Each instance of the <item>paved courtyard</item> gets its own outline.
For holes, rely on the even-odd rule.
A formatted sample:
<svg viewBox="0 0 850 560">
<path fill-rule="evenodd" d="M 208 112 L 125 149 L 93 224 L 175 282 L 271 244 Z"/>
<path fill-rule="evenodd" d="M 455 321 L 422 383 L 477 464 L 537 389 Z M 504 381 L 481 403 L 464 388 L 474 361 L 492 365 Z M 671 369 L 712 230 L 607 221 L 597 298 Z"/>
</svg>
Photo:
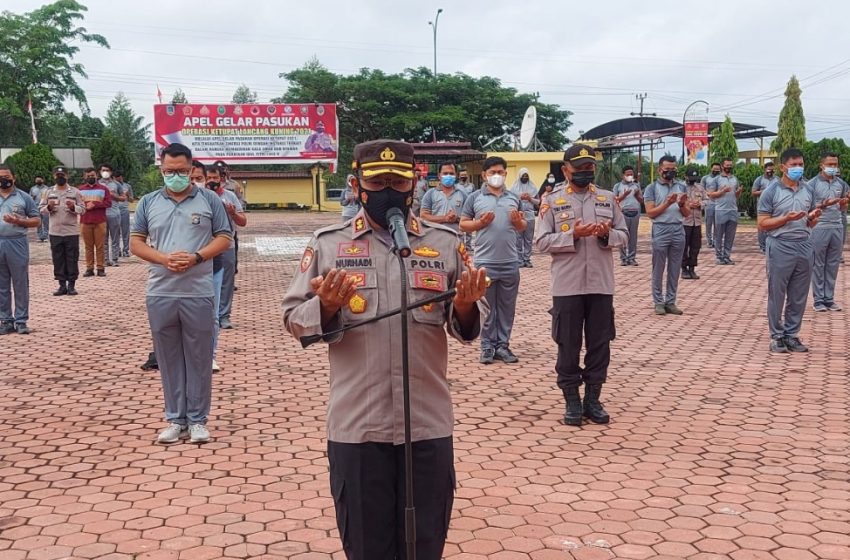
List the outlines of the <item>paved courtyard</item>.
<svg viewBox="0 0 850 560">
<path fill-rule="evenodd" d="M 850 559 L 850 381 L 848 373 L 848 313 L 806 314 L 802 337 L 813 349 L 808 355 L 768 355 L 763 262 L 751 227 L 738 234 L 737 266 L 716 266 L 705 252 L 699 281 L 682 281 L 679 304 L 684 317 L 652 315 L 646 230 L 642 232 L 638 267 L 617 268 L 617 338 L 604 398 L 613 423 L 571 429 L 560 424 L 562 398 L 554 384 L 555 349 L 549 331 L 548 257 L 534 256 L 534 269 L 523 269 L 513 346 L 520 364 L 479 366 L 476 351 L 451 341 L 450 376 L 456 411 L 455 447 L 458 488 L 445 557 L 457 560 L 592 560 L 620 559 L 767 560 Z M 185 560 L 279 558 L 322 560 L 342 558 L 328 486 L 324 417 L 327 394 L 327 361 L 321 345 L 304 351 L 283 329 L 279 304 L 310 231 L 337 218 L 331 215 L 253 212 L 240 238 L 242 247 L 233 318 L 236 328 L 222 333 L 210 426 L 214 440 L 206 445 L 156 446 L 155 435 L 163 426 L 159 374 L 138 369 L 151 349 L 143 297 L 147 266 L 134 258 L 107 270 L 107 278 L 81 278 L 78 298 L 50 296 L 54 286 L 47 244 L 32 243 L 30 336 L 0 336 L 0 560 L 102 559 L 119 560 Z M 838 279 L 838 299 L 850 309 L 846 268 Z"/>
</svg>

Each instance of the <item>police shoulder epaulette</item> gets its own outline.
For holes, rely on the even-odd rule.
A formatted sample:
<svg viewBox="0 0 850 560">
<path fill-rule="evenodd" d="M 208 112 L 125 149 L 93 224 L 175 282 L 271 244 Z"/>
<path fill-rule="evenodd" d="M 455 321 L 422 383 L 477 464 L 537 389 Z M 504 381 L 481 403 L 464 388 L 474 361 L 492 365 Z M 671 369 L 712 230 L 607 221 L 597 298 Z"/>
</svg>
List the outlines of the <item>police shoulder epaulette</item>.
<svg viewBox="0 0 850 560">
<path fill-rule="evenodd" d="M 420 218 L 419 222 L 423 224 L 427 227 L 431 229 L 443 230 L 448 232 L 454 235 L 457 235 L 457 231 L 443 224 L 427 221 Z"/>
<path fill-rule="evenodd" d="M 324 234 L 336 231 L 342 230 L 349 226 L 353 218 L 340 223 L 331 224 L 333 225 L 326 226 L 314 231 L 314 236 L 317 237 Z"/>
</svg>

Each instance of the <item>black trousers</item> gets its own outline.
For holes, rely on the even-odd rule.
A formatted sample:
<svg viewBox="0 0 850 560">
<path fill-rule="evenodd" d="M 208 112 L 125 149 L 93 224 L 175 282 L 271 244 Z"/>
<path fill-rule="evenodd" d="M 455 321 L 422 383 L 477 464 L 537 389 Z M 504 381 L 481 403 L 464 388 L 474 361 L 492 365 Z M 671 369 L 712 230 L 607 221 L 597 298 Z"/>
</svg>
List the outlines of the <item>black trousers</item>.
<svg viewBox="0 0 850 560">
<path fill-rule="evenodd" d="M 605 382 L 610 361 L 610 341 L 615 339 L 616 333 L 614 318 L 613 295 L 588 294 L 584 295 L 554 297 L 552 311 L 552 336 L 558 347 L 558 355 L 556 364 L 557 384 L 561 390 L 580 386 L 583 382 L 587 384 L 601 384 Z M 586 342 L 586 352 L 583 369 L 580 365 L 580 355 L 583 335 Z"/>
<path fill-rule="evenodd" d="M 335 505 L 338 528 L 347 560 L 406 560 L 405 520 L 404 445 L 370 442 L 353 444 L 328 441 L 331 489 Z M 416 560 L 441 560 L 451 515 L 455 485 L 452 437 L 413 442 L 414 505 L 416 510 Z"/>
<path fill-rule="evenodd" d="M 685 250 L 683 256 L 682 267 L 696 267 L 698 264 L 698 258 L 702 245 L 702 229 L 700 225 L 695 226 L 684 226 L 685 234 Z"/>
<path fill-rule="evenodd" d="M 49 238 L 55 279 L 60 282 L 75 281 L 79 278 L 79 260 L 80 254 L 79 235 L 60 236 L 50 235 Z"/>
</svg>

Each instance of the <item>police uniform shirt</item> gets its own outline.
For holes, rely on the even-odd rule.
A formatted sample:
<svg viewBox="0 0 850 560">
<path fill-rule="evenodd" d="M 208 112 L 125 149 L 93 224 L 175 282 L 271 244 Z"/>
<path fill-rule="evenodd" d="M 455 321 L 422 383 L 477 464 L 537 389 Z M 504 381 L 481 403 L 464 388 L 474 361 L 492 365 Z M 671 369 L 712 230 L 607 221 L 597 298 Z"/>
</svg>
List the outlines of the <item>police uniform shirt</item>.
<svg viewBox="0 0 850 560">
<path fill-rule="evenodd" d="M 465 193 L 457 188 L 453 188 L 448 196 L 440 186 L 427 191 L 421 201 L 420 211 L 427 211 L 431 214 L 437 216 L 444 216 L 448 214 L 453 209 L 459 220 L 467 197 Z M 459 222 L 440 224 L 459 232 Z"/>
<path fill-rule="evenodd" d="M 768 215 L 772 217 L 778 217 L 788 213 L 802 211 L 809 212 L 815 209 L 816 205 L 813 190 L 805 183 L 801 181 L 795 191 L 788 187 L 781 181 L 777 181 L 769 186 L 759 197 L 758 210 L 758 215 Z M 798 220 L 793 220 L 778 228 L 768 231 L 767 235 L 772 237 L 791 240 L 803 240 L 808 239 L 811 229 L 807 224 L 807 220 L 805 217 Z"/>
<path fill-rule="evenodd" d="M 727 186 L 731 188 L 730 192 L 724 193 L 721 197 L 713 199 L 715 203 L 715 211 L 718 218 L 725 215 L 734 215 L 737 219 L 738 211 L 736 192 L 739 186 L 738 178 L 732 175 L 729 176 L 719 175 L 709 182 L 708 192 L 718 192 Z"/>
<path fill-rule="evenodd" d="M 233 238 L 230 226 L 223 204 L 214 192 L 191 185 L 189 195 L 179 203 L 168 196 L 165 187 L 147 194 L 140 200 L 136 210 L 131 235 L 146 239 L 153 248 L 164 254 L 181 251 L 192 254 L 206 246 L 214 237 L 222 236 Z M 212 258 L 181 272 L 171 272 L 165 266 L 150 263 L 146 295 L 151 296 L 174 297 L 214 297 Z"/>
<path fill-rule="evenodd" d="M 683 225 L 694 227 L 702 225 L 702 215 L 701 208 L 705 206 L 706 196 L 704 188 L 698 183 L 691 185 L 686 185 L 686 193 L 688 196 L 688 200 L 687 204 L 691 214 L 683 219 Z M 690 204 L 696 200 L 699 200 L 701 204 L 699 208 L 690 207 Z"/>
<path fill-rule="evenodd" d="M 636 196 L 636 191 L 639 192 L 640 188 L 637 182 L 628 183 L 620 181 L 613 188 L 613 194 L 618 198 L 628 191 L 630 193 L 619 203 L 621 210 L 635 210 L 640 211 L 641 206 Z"/>
<path fill-rule="evenodd" d="M 320 334 L 354 322 L 371 318 L 400 306 L 400 269 L 386 231 L 372 229 L 362 209 L 353 220 L 318 230 L 310 241 L 283 301 L 284 324 L 295 337 Z M 404 442 L 404 432 L 400 316 L 396 316 L 324 339 L 329 343 L 330 387 L 327 415 L 328 440 L 341 443 L 378 442 L 400 444 Z M 409 354 L 412 439 L 418 441 L 452 436 L 453 412 L 447 378 L 447 333 L 462 343 L 468 343 L 476 338 L 487 315 L 487 301 L 478 301 L 479 322 L 468 332 L 462 332 L 450 300 L 411 310 L 409 321 Z M 412 250 L 411 258 L 405 259 L 410 304 L 433 296 L 454 286 L 465 267 L 466 251 L 454 231 L 439 224 L 430 224 L 409 216 L 407 224 Z M 320 275 L 326 276 L 332 268 L 344 269 L 356 279 L 356 294 L 323 329 L 321 322 L 320 301 L 311 288 L 310 280 Z"/>
<path fill-rule="evenodd" d="M 0 238 L 14 238 L 26 236 L 27 232 L 27 228 L 19 225 L 14 225 L 3 220 L 3 216 L 10 214 L 14 214 L 19 218 L 28 218 L 39 217 L 39 212 L 37 207 L 31 196 L 26 192 L 13 186 L 11 194 L 7 198 L 0 197 Z"/>
<path fill-rule="evenodd" d="M 836 178 L 829 180 L 825 179 L 821 174 L 819 174 L 808 182 L 808 186 L 813 192 L 815 204 L 822 204 L 826 199 L 843 198 L 848 196 L 846 185 L 840 179 Z M 821 216 L 815 228 L 839 229 L 843 228 L 842 216 L 843 212 L 838 204 L 834 204 L 823 208 Z"/>
<path fill-rule="evenodd" d="M 484 214 L 490 211 L 494 212 L 495 216 L 493 220 L 488 226 L 476 231 L 475 240 L 474 263 L 478 266 L 493 264 L 517 263 L 518 259 L 516 243 L 517 232 L 510 220 L 511 210 L 520 210 L 520 201 L 518 197 L 507 189 L 503 189 L 499 195 L 493 194 L 488 186 L 484 186 L 466 199 L 462 214 L 464 218 L 478 219 Z"/>
<path fill-rule="evenodd" d="M 666 184 L 657 180 L 648 186 L 644 194 L 644 200 L 647 202 L 653 202 L 656 207 L 663 205 L 669 195 L 674 193 L 681 194 L 687 194 L 687 188 L 685 184 L 675 179 L 672 184 Z M 652 222 L 658 224 L 683 224 L 684 218 L 677 202 L 667 207 L 663 213 L 656 217 L 652 218 Z"/>
<path fill-rule="evenodd" d="M 49 234 L 55 236 L 68 236 L 79 235 L 79 215 L 85 214 L 85 208 L 81 193 L 76 187 L 66 185 L 63 189 L 55 185 L 46 191 L 39 207 L 40 213 L 48 213 L 50 217 L 49 226 Z M 69 210 L 66 204 L 67 199 L 74 201 L 74 208 Z M 48 203 L 51 199 L 56 201 L 51 213 Z"/>
<path fill-rule="evenodd" d="M 553 297 L 593 294 L 613 295 L 614 291 L 614 275 L 612 249 L 621 248 L 628 244 L 628 233 L 624 217 L 611 192 L 591 185 L 585 192 L 577 192 L 562 182 L 554 187 L 552 192 L 543 196 L 533 245 L 540 251 L 548 253 L 552 256 L 551 277 L 551 289 Z M 607 241 L 594 236 L 574 238 L 573 232 L 577 219 L 584 224 L 612 221 Z"/>
</svg>

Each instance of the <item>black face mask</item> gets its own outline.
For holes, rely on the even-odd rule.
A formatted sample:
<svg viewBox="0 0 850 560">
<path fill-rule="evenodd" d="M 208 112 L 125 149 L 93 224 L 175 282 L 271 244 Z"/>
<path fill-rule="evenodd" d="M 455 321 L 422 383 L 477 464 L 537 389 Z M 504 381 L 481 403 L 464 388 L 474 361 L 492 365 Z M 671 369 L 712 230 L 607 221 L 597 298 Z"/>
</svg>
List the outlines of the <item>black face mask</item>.
<svg viewBox="0 0 850 560">
<path fill-rule="evenodd" d="M 765 176 L 767 177 L 771 177 L 774 175 L 774 171 L 772 170 L 768 170 L 770 171 L 765 171 Z"/>
<path fill-rule="evenodd" d="M 37 180 L 36 179 L 35 184 L 40 186 L 43 185 L 43 180 Z"/>
<path fill-rule="evenodd" d="M 573 173 L 571 178 L 570 183 L 580 188 L 584 188 L 591 184 L 595 177 L 595 171 L 589 170 L 585 171 L 577 171 Z"/>
<path fill-rule="evenodd" d="M 388 225 L 386 218 L 387 211 L 392 208 L 397 208 L 401 210 L 406 220 L 407 219 L 413 199 L 413 191 L 400 192 L 388 187 L 378 191 L 368 191 L 361 189 L 359 199 L 361 204 L 371 219 L 382 228 L 387 229 Z"/>
<path fill-rule="evenodd" d="M 56 178 L 56 184 L 60 186 L 63 186 L 67 184 L 67 178 L 62 176 Z"/>
<path fill-rule="evenodd" d="M 676 178 L 677 172 L 675 169 L 670 169 L 672 170 L 667 170 L 662 173 L 662 176 L 665 180 L 670 181 L 674 180 Z"/>
<path fill-rule="evenodd" d="M 86 183 L 89 185 L 95 185 L 97 181 L 96 178 L 92 177 L 86 179 Z"/>
<path fill-rule="evenodd" d="M 697 180 L 695 179 L 688 179 L 687 182 L 688 185 L 692 185 L 696 184 Z"/>
<path fill-rule="evenodd" d="M 521 178 L 520 180 L 522 184 L 527 184 L 529 180 L 528 178 Z"/>
<path fill-rule="evenodd" d="M 220 184 L 220 183 L 215 181 L 211 181 L 207 183 L 207 187 L 212 190 L 219 188 Z"/>
<path fill-rule="evenodd" d="M 720 171 L 716 171 L 712 170 L 711 172 L 711 176 L 718 176 L 720 173 Z"/>
<path fill-rule="evenodd" d="M 0 178 L 0 189 L 10 189 L 13 185 L 13 181 L 9 179 L 4 177 L 5 178 Z"/>
</svg>

